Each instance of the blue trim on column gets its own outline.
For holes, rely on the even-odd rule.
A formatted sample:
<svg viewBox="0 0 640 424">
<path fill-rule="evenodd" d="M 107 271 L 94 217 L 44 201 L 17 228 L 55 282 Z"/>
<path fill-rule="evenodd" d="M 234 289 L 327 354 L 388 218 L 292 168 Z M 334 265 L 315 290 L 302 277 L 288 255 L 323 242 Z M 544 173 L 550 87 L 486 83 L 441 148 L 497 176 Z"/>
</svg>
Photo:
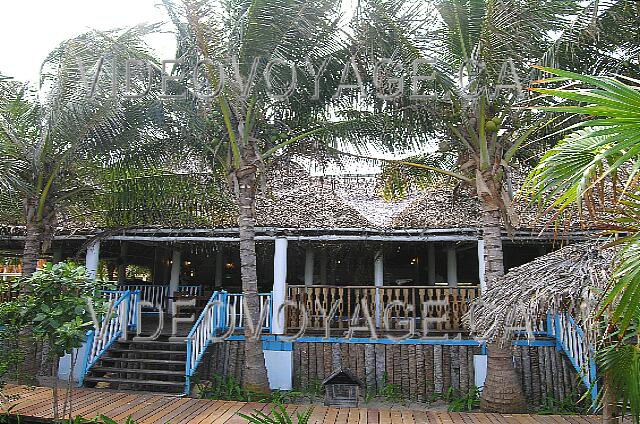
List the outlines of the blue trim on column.
<svg viewBox="0 0 640 424">
<path fill-rule="evenodd" d="M 520 346 L 541 347 L 555 347 L 556 345 L 555 341 L 553 340 L 515 340 L 513 343 L 514 346 Z"/>
<path fill-rule="evenodd" d="M 375 339 L 369 338 L 343 338 L 333 337 L 329 338 L 319 337 L 302 337 L 293 341 L 287 340 L 282 340 L 282 336 L 270 335 L 264 335 L 262 338 L 264 348 L 268 350 L 289 350 L 288 346 L 294 343 L 335 343 L 358 344 L 380 344 L 391 345 L 395 344 L 406 345 L 436 345 L 459 346 L 482 346 L 483 342 L 478 341 L 471 339 L 461 340 L 463 339 L 411 339 L 395 341 L 384 338 Z M 245 339 L 244 335 L 231 335 L 225 340 L 232 341 L 242 341 Z"/>
<path fill-rule="evenodd" d="M 364 338 L 353 338 L 349 339 L 345 338 L 302 337 L 293 341 L 280 340 L 282 336 L 270 335 L 264 335 L 262 339 L 264 350 L 279 351 L 291 351 L 293 348 L 293 343 L 336 343 L 353 344 L 414 345 L 433 345 L 456 346 L 476 346 L 482 349 L 481 354 L 486 354 L 486 343 L 471 339 L 462 340 L 450 339 L 410 339 L 399 341 L 394 341 L 383 338 L 378 339 Z M 548 347 L 555 347 L 555 340 L 523 340 L 513 340 L 513 346 Z M 242 335 L 233 335 L 225 339 L 229 341 L 242 341 L 246 338 Z"/>
</svg>

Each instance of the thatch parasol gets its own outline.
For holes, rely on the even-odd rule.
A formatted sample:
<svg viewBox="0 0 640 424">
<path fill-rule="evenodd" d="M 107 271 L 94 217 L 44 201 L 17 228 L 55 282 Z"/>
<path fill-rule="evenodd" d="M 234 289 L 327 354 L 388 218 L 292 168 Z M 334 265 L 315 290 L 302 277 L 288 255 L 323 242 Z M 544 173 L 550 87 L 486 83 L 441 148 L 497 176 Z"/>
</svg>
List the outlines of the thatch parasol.
<svg viewBox="0 0 640 424">
<path fill-rule="evenodd" d="M 584 323 L 583 328 L 590 328 L 589 321 L 596 307 L 600 295 L 609 284 L 616 249 L 603 247 L 604 243 L 600 241 L 570 245 L 511 270 L 504 276 L 490 283 L 488 288 L 481 297 L 472 303 L 470 311 L 465 317 L 465 321 L 475 336 L 488 341 L 499 339 L 505 340 L 513 337 L 514 331 L 521 330 L 535 331 L 538 327 L 538 323 L 543 322 L 548 312 L 570 312 L 575 318 Z"/>
</svg>

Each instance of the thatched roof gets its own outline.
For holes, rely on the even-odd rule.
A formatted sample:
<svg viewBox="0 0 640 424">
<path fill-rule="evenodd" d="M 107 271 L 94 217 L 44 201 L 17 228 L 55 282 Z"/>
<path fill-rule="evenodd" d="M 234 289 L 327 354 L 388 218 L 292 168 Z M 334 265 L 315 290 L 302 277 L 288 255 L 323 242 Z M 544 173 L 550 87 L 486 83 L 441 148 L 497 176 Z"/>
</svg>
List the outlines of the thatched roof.
<svg viewBox="0 0 640 424">
<path fill-rule="evenodd" d="M 478 201 L 468 189 L 456 189 L 452 184 L 440 183 L 428 188 L 414 191 L 403 200 L 388 202 L 381 198 L 378 178 L 374 175 L 336 175 L 312 176 L 310 172 L 298 164 L 291 162 L 270 168 L 265 177 L 266 184 L 259 190 L 256 209 L 258 227 L 345 229 L 350 228 L 398 229 L 447 229 L 474 228 L 479 226 Z M 99 216 L 84 216 L 82 222 L 77 218 L 78 214 L 70 214 L 63 210 L 59 211 L 58 222 L 65 232 L 91 231 L 97 228 L 137 228 L 232 228 L 237 226 L 237 209 L 227 188 L 220 188 L 218 194 L 210 194 L 201 187 L 185 187 L 191 194 L 203 192 L 200 197 L 191 195 L 185 200 L 178 195 L 171 199 L 171 205 L 175 204 L 175 213 L 166 210 L 163 205 L 138 212 L 119 213 L 128 208 L 115 209 L 118 213 L 108 214 L 109 223 Z M 521 219 L 517 229 L 525 231 L 542 228 L 542 222 L 537 221 L 534 209 L 521 202 L 514 205 Z M 0 218 L 0 225 L 19 226 L 24 224 L 17 219 L 9 220 Z"/>
<path fill-rule="evenodd" d="M 538 323 L 544 321 L 547 312 L 570 312 L 580 321 L 588 321 L 596 305 L 597 300 L 609 282 L 616 249 L 603 248 L 604 242 L 588 242 L 568 246 L 512 269 L 504 276 L 495 281 L 489 283 L 489 287 L 480 298 L 472 302 L 471 312 L 465 319 L 473 334 L 488 341 L 513 337 L 513 331 L 520 329 L 534 330 Z"/>
<path fill-rule="evenodd" d="M 370 221 L 346 201 L 337 191 L 329 179 L 313 178 L 305 171 L 297 167 L 291 167 L 287 169 L 274 170 L 267 178 L 268 182 L 266 192 L 260 193 L 257 200 L 256 210 L 257 226 L 272 227 L 319 228 L 361 228 L 371 226 Z M 229 222 L 230 226 L 235 226 L 236 222 Z"/>
</svg>

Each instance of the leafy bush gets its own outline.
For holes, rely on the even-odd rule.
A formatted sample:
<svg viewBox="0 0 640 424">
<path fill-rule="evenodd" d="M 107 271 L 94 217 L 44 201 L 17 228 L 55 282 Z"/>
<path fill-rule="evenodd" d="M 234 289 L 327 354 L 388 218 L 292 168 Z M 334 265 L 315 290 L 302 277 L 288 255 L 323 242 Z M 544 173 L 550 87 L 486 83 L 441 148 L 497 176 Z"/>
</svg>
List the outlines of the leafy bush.
<svg viewBox="0 0 640 424">
<path fill-rule="evenodd" d="M 95 304 L 94 308 L 97 314 L 104 312 L 104 304 L 100 292 L 104 287 L 104 283 L 93 280 L 87 276 L 86 269 L 71 262 L 62 262 L 54 265 L 50 263 L 27 279 L 17 283 L 23 292 L 16 299 L 0 305 L 0 321 L 7 327 L 8 331 L 29 327 L 34 337 L 49 343 L 50 354 L 54 357 L 61 357 L 75 348 L 79 348 L 85 340 L 87 330 L 91 328 L 93 324 L 87 301 L 88 297 Z"/>
<path fill-rule="evenodd" d="M 256 424 L 293 424 L 294 421 L 292 420 L 293 414 L 288 414 L 285 408 L 282 404 L 278 404 L 271 408 L 270 414 L 265 414 L 264 412 L 256 410 L 250 415 L 243 414 L 239 413 L 238 415 L 244 419 L 249 423 Z M 313 411 L 312 406 L 302 413 L 298 412 L 296 416 L 298 424 L 307 424 Z"/>
<path fill-rule="evenodd" d="M 560 400 L 553 397 L 546 397 L 543 401 L 542 405 L 536 412 L 537 414 L 544 415 L 580 415 L 589 413 L 589 403 L 587 402 L 575 401 L 580 397 L 574 393 L 573 393 Z"/>
<path fill-rule="evenodd" d="M 466 393 L 461 395 L 459 391 L 451 387 L 449 389 L 443 398 L 449 403 L 448 410 L 452 412 L 468 412 L 478 407 L 480 402 L 480 391 L 477 387 L 473 386 Z"/>
<path fill-rule="evenodd" d="M 202 383 L 196 382 L 196 391 L 200 399 L 209 399 L 233 401 L 248 402 L 257 402 L 283 404 L 293 402 L 300 399 L 308 399 L 312 401 L 323 394 L 323 388 L 321 384 L 316 385 L 311 387 L 310 391 L 289 391 L 275 390 L 268 394 L 252 392 L 243 388 L 241 384 L 232 376 L 222 376 L 214 375 L 213 380 Z"/>
<path fill-rule="evenodd" d="M 197 382 L 196 385 L 196 391 L 201 399 L 209 399 L 246 402 L 252 401 L 256 401 L 256 398 L 261 396 L 244 389 L 239 382 L 235 380 L 233 376 L 222 376 L 214 375 L 212 380 L 203 383 Z"/>
<path fill-rule="evenodd" d="M 388 377 L 386 371 L 382 377 L 381 386 L 377 391 L 373 391 L 367 390 L 365 393 L 365 404 L 376 398 L 381 398 L 389 402 L 396 403 L 400 402 L 404 402 L 404 395 L 400 386 L 392 384 L 387 382 Z"/>
</svg>

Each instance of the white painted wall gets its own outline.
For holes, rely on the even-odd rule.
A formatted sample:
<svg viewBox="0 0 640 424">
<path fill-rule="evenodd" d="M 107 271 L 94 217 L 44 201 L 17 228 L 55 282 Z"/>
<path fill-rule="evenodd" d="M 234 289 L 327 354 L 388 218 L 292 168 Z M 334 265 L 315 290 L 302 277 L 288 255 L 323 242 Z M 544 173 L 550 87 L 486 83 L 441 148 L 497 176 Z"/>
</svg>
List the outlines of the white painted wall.
<svg viewBox="0 0 640 424">
<path fill-rule="evenodd" d="M 85 353 L 86 344 L 84 344 L 78 349 L 73 349 L 73 355 L 76 356 L 75 365 L 73 373 L 73 380 L 76 384 L 80 381 L 80 377 L 82 373 L 84 364 L 83 362 Z M 62 380 L 67 381 L 69 377 L 71 370 L 71 354 L 67 354 L 59 360 L 58 378 Z"/>
<path fill-rule="evenodd" d="M 265 366 L 266 366 L 270 389 L 275 390 L 293 390 L 292 380 L 293 382 L 293 351 L 276 351 L 264 350 Z"/>
<path fill-rule="evenodd" d="M 481 388 L 484 386 L 485 381 L 487 373 L 487 355 L 474 355 L 474 373 L 475 379 L 474 383 L 476 387 Z"/>
</svg>

